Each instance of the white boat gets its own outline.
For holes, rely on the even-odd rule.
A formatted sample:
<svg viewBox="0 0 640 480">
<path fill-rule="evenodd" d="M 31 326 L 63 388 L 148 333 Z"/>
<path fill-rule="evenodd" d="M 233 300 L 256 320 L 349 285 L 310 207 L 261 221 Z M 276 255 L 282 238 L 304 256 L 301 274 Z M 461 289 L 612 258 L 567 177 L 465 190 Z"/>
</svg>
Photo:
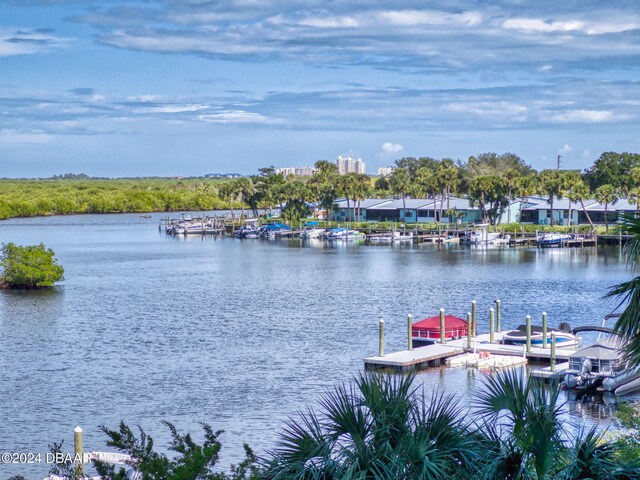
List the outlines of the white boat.
<svg viewBox="0 0 640 480">
<path fill-rule="evenodd" d="M 394 243 L 407 242 L 413 242 L 413 232 L 402 234 L 399 232 L 394 232 L 393 235 L 392 240 Z"/>
<path fill-rule="evenodd" d="M 502 235 L 498 232 L 488 232 L 487 230 L 488 224 L 483 224 L 477 227 L 481 227 L 471 232 L 467 232 L 464 239 L 465 243 L 474 244 L 487 244 L 492 243 Z"/>
<path fill-rule="evenodd" d="M 255 228 L 257 227 L 251 225 L 247 225 L 242 227 L 234 233 L 238 238 L 249 239 L 253 239 L 258 238 L 258 228 Z"/>
<path fill-rule="evenodd" d="M 325 228 L 306 228 L 300 233 L 301 238 L 310 239 L 316 238 L 320 238 L 325 232 Z"/>
<path fill-rule="evenodd" d="M 540 247 L 548 247 L 561 246 L 565 242 L 572 239 L 572 236 L 567 234 L 553 233 L 542 233 L 537 238 L 537 245 Z"/>
<path fill-rule="evenodd" d="M 547 346 L 551 345 L 551 332 L 555 333 L 556 345 L 558 348 L 567 347 L 572 347 L 578 345 L 579 339 L 576 335 L 572 334 L 567 324 L 566 328 L 547 328 Z M 520 325 L 517 329 L 506 332 L 503 336 L 501 343 L 515 345 L 526 345 L 526 325 Z M 543 347 L 543 330 L 541 326 L 537 326 L 531 325 L 531 345 L 534 347 Z"/>
<path fill-rule="evenodd" d="M 629 369 L 623 358 L 623 343 L 619 337 L 612 336 L 601 340 L 590 346 L 579 350 L 569 357 L 569 367 L 566 371 L 564 381 L 565 387 L 585 390 L 598 388 L 598 390 L 615 392 L 625 385 L 630 385 L 640 377 L 640 369 Z M 628 389 L 622 388 L 622 392 Z"/>
</svg>

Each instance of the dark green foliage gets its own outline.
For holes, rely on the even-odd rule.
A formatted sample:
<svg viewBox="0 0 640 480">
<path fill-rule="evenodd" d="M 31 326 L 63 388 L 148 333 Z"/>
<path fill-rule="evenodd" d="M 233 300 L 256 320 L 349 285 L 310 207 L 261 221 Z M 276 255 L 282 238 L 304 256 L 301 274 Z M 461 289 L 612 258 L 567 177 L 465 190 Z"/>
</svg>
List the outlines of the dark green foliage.
<svg viewBox="0 0 640 480">
<path fill-rule="evenodd" d="M 178 180 L 153 178 L 139 179 L 101 179 L 76 177 L 68 178 L 33 180 L 0 180 L 0 219 L 4 218 L 83 213 L 112 213 L 222 209 L 227 207 L 218 196 L 218 188 L 230 180 L 182 179 Z"/>
<path fill-rule="evenodd" d="M 129 426 L 121 422 L 118 430 L 111 430 L 104 426 L 100 427 L 108 437 L 107 444 L 132 457 L 132 466 L 143 475 L 143 480 L 257 480 L 260 476 L 257 460 L 251 449 L 245 444 L 245 459 L 238 466 L 232 466 L 230 475 L 216 470 L 221 444 L 218 438 L 223 432 L 215 431 L 207 424 L 202 424 L 204 432 L 204 442 L 198 445 L 189 433 L 181 435 L 170 422 L 162 422 L 171 430 L 172 440 L 170 450 L 179 455 L 172 459 L 154 450 L 153 439 L 138 427 L 138 438 Z M 95 461 L 97 473 L 105 480 L 126 480 L 126 469 Z"/>
<path fill-rule="evenodd" d="M 591 168 L 586 171 L 586 178 L 592 190 L 607 184 L 612 186 L 625 194 L 631 189 L 638 186 L 637 180 L 632 174 L 632 170 L 640 166 L 640 154 L 631 153 L 603 152 Z"/>
<path fill-rule="evenodd" d="M 30 246 L 19 246 L 10 242 L 2 247 L 0 259 L 0 287 L 15 289 L 30 289 L 51 286 L 64 278 L 64 269 L 57 262 L 52 249 L 48 249 L 42 244 Z"/>
</svg>

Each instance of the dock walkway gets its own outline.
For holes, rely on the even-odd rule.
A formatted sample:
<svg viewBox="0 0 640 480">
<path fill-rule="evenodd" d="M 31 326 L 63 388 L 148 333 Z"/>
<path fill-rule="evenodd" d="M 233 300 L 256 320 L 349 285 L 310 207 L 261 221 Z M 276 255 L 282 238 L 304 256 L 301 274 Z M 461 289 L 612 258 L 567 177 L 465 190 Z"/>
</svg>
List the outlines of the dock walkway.
<svg viewBox="0 0 640 480">
<path fill-rule="evenodd" d="M 531 352 L 525 352 L 525 346 L 498 344 L 502 337 L 503 332 L 495 332 L 494 337 L 494 343 L 489 342 L 490 334 L 482 334 L 472 338 L 472 348 L 468 350 L 466 337 L 445 342 L 392 353 L 381 356 L 375 356 L 364 358 L 365 369 L 392 369 L 400 371 L 404 371 L 440 365 L 447 359 L 475 349 L 479 352 L 488 352 L 495 355 L 525 356 L 528 361 L 541 363 L 550 362 L 550 348 L 531 347 Z M 569 356 L 576 351 L 571 348 L 556 348 L 556 361 L 568 361 Z"/>
</svg>

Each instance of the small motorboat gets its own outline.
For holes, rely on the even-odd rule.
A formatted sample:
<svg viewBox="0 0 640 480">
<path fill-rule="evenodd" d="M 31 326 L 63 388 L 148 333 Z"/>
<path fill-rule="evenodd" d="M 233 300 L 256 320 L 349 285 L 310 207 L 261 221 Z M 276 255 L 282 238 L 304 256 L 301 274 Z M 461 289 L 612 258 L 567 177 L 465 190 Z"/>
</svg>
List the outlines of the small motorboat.
<svg viewBox="0 0 640 480">
<path fill-rule="evenodd" d="M 619 337 L 612 336 L 601 340 L 592 345 L 577 351 L 569 357 L 569 368 L 565 371 L 564 384 L 567 388 L 582 390 L 597 389 L 601 391 L 610 391 L 619 394 L 624 394 L 639 388 L 637 380 L 640 376 L 640 368 L 629 368 L 623 357 L 623 343 Z"/>
<path fill-rule="evenodd" d="M 537 247 L 549 247 L 560 246 L 567 241 L 572 239 L 572 236 L 567 234 L 553 233 L 543 233 L 537 237 Z"/>
<path fill-rule="evenodd" d="M 422 346 L 432 344 L 440 340 L 440 316 L 433 316 L 419 321 L 412 324 L 412 341 L 415 346 Z M 445 340 L 450 340 L 467 336 L 467 321 L 453 315 L 447 315 L 444 317 L 445 325 Z"/>
<path fill-rule="evenodd" d="M 568 324 L 564 323 L 558 328 L 547 328 L 547 346 L 550 346 L 551 340 L 551 332 L 555 333 L 556 343 L 556 347 L 570 347 L 578 345 L 579 339 L 576 335 L 572 333 Z M 501 343 L 515 345 L 525 345 L 527 336 L 526 331 L 526 325 L 519 325 L 517 329 L 506 332 L 503 336 Z M 543 347 L 543 327 L 531 325 L 531 345 L 535 347 Z"/>
</svg>

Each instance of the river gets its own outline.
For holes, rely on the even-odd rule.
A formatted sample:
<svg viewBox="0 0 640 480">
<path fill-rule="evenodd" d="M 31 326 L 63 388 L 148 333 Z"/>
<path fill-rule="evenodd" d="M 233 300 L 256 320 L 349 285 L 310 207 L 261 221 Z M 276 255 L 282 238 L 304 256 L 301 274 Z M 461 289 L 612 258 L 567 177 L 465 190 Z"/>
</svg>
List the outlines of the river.
<svg viewBox="0 0 640 480">
<path fill-rule="evenodd" d="M 74 426 L 83 426 L 85 450 L 107 450 L 99 425 L 115 428 L 121 420 L 142 427 L 164 448 L 170 436 L 160 420 L 167 420 L 200 438 L 202 420 L 223 431 L 221 466 L 241 460 L 243 441 L 261 453 L 273 445 L 288 416 L 308 405 L 316 405 L 322 393 L 362 371 L 364 357 L 377 353 L 379 317 L 386 320 L 386 352 L 405 348 L 406 315 L 411 312 L 416 320 L 437 314 L 439 307 L 464 318 L 473 298 L 478 301 L 479 330 L 488 330 L 488 311 L 497 297 L 502 300 L 503 326 L 514 327 L 529 313 L 538 321 L 542 311 L 548 312 L 551 327 L 565 320 L 572 326 L 600 323 L 616 304 L 602 299 L 609 287 L 630 278 L 620 248 L 553 249 L 440 247 L 428 244 L 400 246 L 332 245 L 320 242 L 240 240 L 233 238 L 170 237 L 158 231 L 159 213 L 147 219 L 134 215 L 85 215 L 7 220 L 0 222 L 0 241 L 51 246 L 65 269 L 65 280 L 53 289 L 27 292 L 0 291 L 0 406 L 0 451 L 46 453 L 48 443 L 64 439 L 67 450 L 72 447 Z M 440 389 L 460 395 L 464 403 L 471 402 L 481 374 L 444 368 L 424 371 L 417 378 L 429 389 Z M 570 402 L 567 410 L 589 422 L 607 422 L 607 406 Z M 42 465 L 0 465 L 1 479 L 17 473 L 36 479 L 49 469 Z"/>
</svg>

